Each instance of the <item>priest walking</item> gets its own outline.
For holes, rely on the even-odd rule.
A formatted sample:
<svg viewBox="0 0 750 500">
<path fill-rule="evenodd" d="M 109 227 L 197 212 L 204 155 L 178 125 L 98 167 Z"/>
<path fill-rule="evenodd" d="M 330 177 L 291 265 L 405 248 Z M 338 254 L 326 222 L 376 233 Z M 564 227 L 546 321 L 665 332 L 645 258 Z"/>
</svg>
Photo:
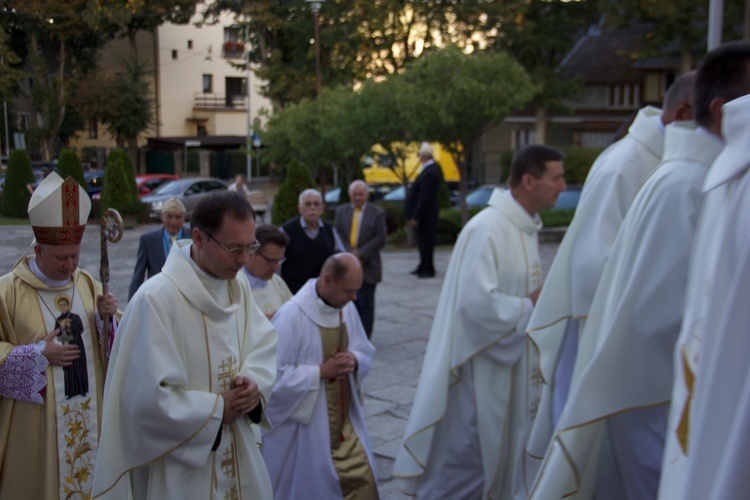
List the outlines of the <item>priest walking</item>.
<svg viewBox="0 0 750 500">
<path fill-rule="evenodd" d="M 173 245 L 162 273 L 145 282 L 127 306 L 111 358 L 104 398 L 102 439 L 94 480 L 94 495 L 116 499 L 127 498 L 128 490 L 138 499 L 193 498 L 272 498 L 271 487 L 250 422 L 268 425 L 264 410 L 276 370 L 275 356 L 276 334 L 271 324 L 255 304 L 248 280 L 236 277 L 250 254 L 256 251 L 254 212 L 246 198 L 237 192 L 222 191 L 201 199 L 193 211 L 192 241 L 182 240 Z"/>
<path fill-rule="evenodd" d="M 537 213 L 554 205 L 559 193 L 566 189 L 561 152 L 544 146 L 529 146 L 518 151 L 513 160 L 509 179 L 510 191 L 494 191 L 487 208 L 471 219 L 462 231 L 452 253 L 439 301 L 412 410 L 402 444 L 397 453 L 393 475 L 400 478 L 402 492 L 421 499 L 450 498 L 500 498 L 510 500 L 527 498 L 523 470 L 523 452 L 538 404 L 540 381 L 534 350 L 527 349 L 525 329 L 542 285 L 542 270 L 539 258 L 537 234 L 542 225 Z"/>
<path fill-rule="evenodd" d="M 275 427 L 263 437 L 263 453 L 277 500 L 303 500 L 311 498 L 368 500 L 378 498 L 374 464 L 359 396 L 359 383 L 368 374 L 375 350 L 368 340 L 352 301 L 362 282 L 362 269 L 357 257 L 347 252 L 328 257 L 318 279 L 310 279 L 295 296 L 276 313 L 273 322 L 279 333 L 278 356 L 278 374 L 268 407 L 268 414 Z"/>
<path fill-rule="evenodd" d="M 99 448 L 100 418 L 107 350 L 100 340 L 102 321 L 100 315 L 114 316 L 117 312 L 117 302 L 112 294 L 102 295 L 101 285 L 89 274 L 78 268 L 82 239 L 91 206 L 90 198 L 71 176 L 64 180 L 52 171 L 33 193 L 27 210 L 36 240 L 33 256 L 23 258 L 10 273 L 0 278 L 0 420 L 3 429 L 0 441 L 0 499 L 39 498 L 90 498 L 94 464 Z"/>
</svg>

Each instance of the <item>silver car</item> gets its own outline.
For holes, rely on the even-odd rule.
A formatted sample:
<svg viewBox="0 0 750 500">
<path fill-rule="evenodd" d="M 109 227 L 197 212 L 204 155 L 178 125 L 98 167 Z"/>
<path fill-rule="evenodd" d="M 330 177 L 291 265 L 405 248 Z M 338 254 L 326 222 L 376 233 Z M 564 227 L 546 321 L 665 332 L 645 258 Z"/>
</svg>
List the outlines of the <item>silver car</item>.
<svg viewBox="0 0 750 500">
<path fill-rule="evenodd" d="M 149 217 L 154 220 L 159 220 L 161 216 L 161 210 L 165 202 L 174 196 L 186 206 L 186 219 L 190 220 L 194 208 L 200 199 L 211 192 L 218 190 L 225 190 L 228 186 L 226 182 L 220 179 L 214 178 L 185 178 L 171 181 L 157 188 L 152 194 L 146 195 L 141 198 L 142 202 L 149 204 Z"/>
</svg>

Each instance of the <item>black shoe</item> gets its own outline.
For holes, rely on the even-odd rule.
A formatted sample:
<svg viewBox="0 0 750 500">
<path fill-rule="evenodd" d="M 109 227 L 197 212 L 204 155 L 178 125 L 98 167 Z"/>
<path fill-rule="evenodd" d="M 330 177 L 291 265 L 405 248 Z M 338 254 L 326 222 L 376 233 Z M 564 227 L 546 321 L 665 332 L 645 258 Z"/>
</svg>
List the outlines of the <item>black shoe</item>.
<svg viewBox="0 0 750 500">
<path fill-rule="evenodd" d="M 418 273 L 417 272 L 417 277 L 420 278 L 430 278 L 435 276 L 435 271 L 423 271 Z"/>
<path fill-rule="evenodd" d="M 418 267 L 409 272 L 413 275 L 417 275 L 422 272 L 423 272 L 421 267 Z"/>
</svg>

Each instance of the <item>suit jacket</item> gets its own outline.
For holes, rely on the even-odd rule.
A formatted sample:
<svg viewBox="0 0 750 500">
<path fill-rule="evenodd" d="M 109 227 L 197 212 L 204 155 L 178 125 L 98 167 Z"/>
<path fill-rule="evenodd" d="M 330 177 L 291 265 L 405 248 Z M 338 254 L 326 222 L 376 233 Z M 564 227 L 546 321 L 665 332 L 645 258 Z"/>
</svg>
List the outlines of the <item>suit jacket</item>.
<svg viewBox="0 0 750 500">
<path fill-rule="evenodd" d="M 442 171 L 439 165 L 434 162 L 427 164 L 414 181 L 408 191 L 404 207 L 404 214 L 406 219 L 416 219 L 421 225 L 432 223 L 436 224 L 439 210 L 438 199 L 438 194 L 443 178 Z"/>
<path fill-rule="evenodd" d="M 380 207 L 368 202 L 364 207 L 362 214 L 359 231 L 358 248 L 361 258 L 363 269 L 363 281 L 371 285 L 382 281 L 382 265 L 380 251 L 385 245 L 387 232 L 385 211 Z M 351 251 L 350 236 L 354 207 L 349 203 L 338 206 L 335 213 L 334 226 L 338 232 L 347 251 Z"/>
<path fill-rule="evenodd" d="M 143 234 L 140 238 L 136 264 L 129 290 L 129 298 L 132 298 L 135 293 L 145 280 L 161 272 L 166 260 L 166 255 L 163 241 L 164 227 Z M 188 226 L 183 226 L 182 232 L 183 238 L 190 237 L 190 230 Z"/>
</svg>

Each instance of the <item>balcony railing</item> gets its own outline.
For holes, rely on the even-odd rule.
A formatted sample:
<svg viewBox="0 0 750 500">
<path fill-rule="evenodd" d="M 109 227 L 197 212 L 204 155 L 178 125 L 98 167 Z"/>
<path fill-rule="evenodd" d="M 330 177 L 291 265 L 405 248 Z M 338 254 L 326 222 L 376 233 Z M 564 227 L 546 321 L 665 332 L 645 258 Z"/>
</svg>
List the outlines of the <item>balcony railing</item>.
<svg viewBox="0 0 750 500">
<path fill-rule="evenodd" d="M 231 110 L 238 110 L 243 111 L 247 110 L 247 96 L 240 94 L 227 94 L 229 95 L 206 93 L 196 93 L 194 101 L 194 110 L 222 111 Z"/>
<path fill-rule="evenodd" d="M 245 58 L 245 46 L 244 42 L 234 41 L 225 41 L 222 47 L 222 53 L 225 58 Z"/>
</svg>

